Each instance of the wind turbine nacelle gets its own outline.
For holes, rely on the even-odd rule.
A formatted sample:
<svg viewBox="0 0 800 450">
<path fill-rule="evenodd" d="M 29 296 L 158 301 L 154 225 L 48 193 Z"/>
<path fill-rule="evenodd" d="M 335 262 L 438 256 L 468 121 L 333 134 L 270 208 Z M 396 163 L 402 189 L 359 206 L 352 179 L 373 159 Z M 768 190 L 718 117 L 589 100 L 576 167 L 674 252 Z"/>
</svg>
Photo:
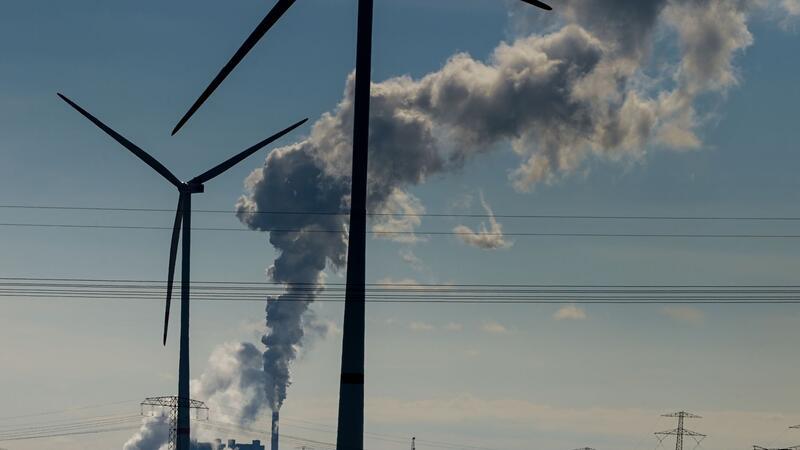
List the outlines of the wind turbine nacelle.
<svg viewBox="0 0 800 450">
<path fill-rule="evenodd" d="M 196 193 L 204 193 L 204 184 L 190 183 L 188 185 L 187 183 L 188 192 L 193 194 Z"/>
</svg>

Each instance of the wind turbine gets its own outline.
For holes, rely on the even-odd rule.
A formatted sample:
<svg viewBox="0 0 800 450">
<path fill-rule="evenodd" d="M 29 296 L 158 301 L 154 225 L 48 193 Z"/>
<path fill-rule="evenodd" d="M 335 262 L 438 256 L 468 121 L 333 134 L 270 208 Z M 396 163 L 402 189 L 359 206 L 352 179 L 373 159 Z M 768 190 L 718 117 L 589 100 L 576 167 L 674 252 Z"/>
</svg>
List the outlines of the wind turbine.
<svg viewBox="0 0 800 450">
<path fill-rule="evenodd" d="M 356 76 L 355 87 L 351 203 L 343 332 L 343 341 L 337 438 L 337 450 L 363 450 L 364 396 L 365 285 L 366 257 L 366 211 L 370 94 L 373 11 L 373 0 L 358 0 Z M 180 120 L 172 131 L 174 136 L 259 41 L 297 0 L 278 0 L 274 6 Z M 526 3 L 548 11 L 553 9 L 548 5 L 538 0 L 520 0 Z"/>
<path fill-rule="evenodd" d="M 58 96 L 90 121 L 152 168 L 178 189 L 179 196 L 172 234 L 170 248 L 166 302 L 163 335 L 163 344 L 166 345 L 176 258 L 181 231 L 183 235 L 182 252 L 181 307 L 179 362 L 177 439 L 177 449 L 182 450 L 189 450 L 190 443 L 189 342 L 190 260 L 191 214 L 191 195 L 204 192 L 204 184 L 223 173 L 260 149 L 282 137 L 309 120 L 304 119 L 252 146 L 205 172 L 186 182 L 180 180 L 162 164 L 146 152 L 112 129 L 64 95 L 59 93 Z"/>
</svg>

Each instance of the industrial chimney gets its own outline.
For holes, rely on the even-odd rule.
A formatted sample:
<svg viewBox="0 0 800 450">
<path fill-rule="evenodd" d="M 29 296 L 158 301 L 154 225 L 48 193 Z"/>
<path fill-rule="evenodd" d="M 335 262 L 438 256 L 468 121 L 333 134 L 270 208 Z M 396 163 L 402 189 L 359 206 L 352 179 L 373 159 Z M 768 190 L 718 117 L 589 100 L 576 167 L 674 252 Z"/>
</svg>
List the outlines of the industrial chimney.
<svg viewBox="0 0 800 450">
<path fill-rule="evenodd" d="M 272 416 L 271 441 L 271 450 L 279 450 L 279 411 L 273 411 Z"/>
</svg>

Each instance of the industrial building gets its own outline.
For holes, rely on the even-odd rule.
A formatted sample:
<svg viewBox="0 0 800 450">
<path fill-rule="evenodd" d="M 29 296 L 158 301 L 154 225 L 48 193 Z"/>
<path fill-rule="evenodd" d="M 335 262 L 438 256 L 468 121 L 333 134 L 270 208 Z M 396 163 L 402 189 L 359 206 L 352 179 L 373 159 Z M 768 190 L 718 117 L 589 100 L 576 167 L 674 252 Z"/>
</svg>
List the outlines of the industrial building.
<svg viewBox="0 0 800 450">
<path fill-rule="evenodd" d="M 233 439 L 229 439 L 224 445 L 222 439 L 217 439 L 212 443 L 196 443 L 193 447 L 197 450 L 265 450 L 265 447 L 262 445 L 260 440 L 255 440 L 250 443 L 238 443 Z"/>
</svg>

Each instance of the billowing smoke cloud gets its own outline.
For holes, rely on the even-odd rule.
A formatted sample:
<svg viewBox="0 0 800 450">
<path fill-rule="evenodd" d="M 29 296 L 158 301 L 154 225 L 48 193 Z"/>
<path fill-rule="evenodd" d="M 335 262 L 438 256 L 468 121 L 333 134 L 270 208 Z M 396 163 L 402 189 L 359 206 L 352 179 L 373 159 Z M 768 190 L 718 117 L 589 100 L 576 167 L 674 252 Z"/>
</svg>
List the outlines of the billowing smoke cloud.
<svg viewBox="0 0 800 450">
<path fill-rule="evenodd" d="M 210 410 L 214 412 L 215 420 L 237 424 L 251 422 L 256 419 L 267 401 L 264 386 L 264 377 L 262 351 L 249 343 L 226 343 L 216 348 L 210 356 L 205 370 L 202 375 L 191 382 L 191 394 L 193 398 L 203 399 Z"/>
<path fill-rule="evenodd" d="M 169 418 L 166 411 L 162 410 L 157 414 L 153 416 L 143 417 L 140 429 L 129 439 L 123 445 L 123 450 L 167 450 L 169 447 L 169 437 L 170 427 Z M 210 448 L 207 444 L 199 443 L 195 437 L 198 433 L 197 427 L 193 427 L 192 430 L 191 446 L 192 450 Z"/>
<path fill-rule="evenodd" d="M 782 0 L 782 5 L 785 10 L 789 15 L 796 16 L 800 16 L 800 0 Z"/>
<path fill-rule="evenodd" d="M 698 97 L 723 94 L 738 81 L 733 57 L 753 43 L 747 24 L 749 10 L 764 2 L 740 0 L 625 0 L 605 1 L 564 0 L 558 2 L 559 17 L 545 34 L 530 34 L 499 45 L 485 62 L 464 53 L 455 54 L 438 70 L 418 79 L 401 76 L 372 85 L 368 210 L 388 214 L 373 222 L 373 231 L 395 231 L 384 236 L 399 240 L 414 240 L 413 230 L 421 223 L 422 203 L 407 191 L 431 177 L 457 170 L 481 154 L 509 147 L 521 158 L 518 166 L 510 171 L 510 183 L 522 192 L 569 175 L 596 160 L 641 162 L 649 149 L 696 149 L 703 146 L 698 130 L 704 118 L 695 108 Z M 270 279 L 286 285 L 286 294 L 267 300 L 265 350 L 260 360 L 264 404 L 276 411 L 283 404 L 290 381 L 289 368 L 313 326 L 308 307 L 323 288 L 323 271 L 345 266 L 347 217 L 334 214 L 268 214 L 269 210 L 328 213 L 347 210 L 349 201 L 354 79 L 349 76 L 340 105 L 317 120 L 306 140 L 270 152 L 265 164 L 246 179 L 247 194 L 237 203 L 238 218 L 251 229 L 269 232 L 269 241 L 280 254 L 268 271 Z M 256 367 L 253 349 L 232 352 L 247 357 L 240 365 L 248 371 Z M 234 384 L 253 381 L 250 376 L 232 375 Z M 664 50 L 668 58 L 654 58 L 654 47 Z M 216 383 L 220 392 L 232 384 Z M 215 387 L 203 392 L 213 397 Z M 793 0 L 783 2 L 791 9 Z"/>
<path fill-rule="evenodd" d="M 462 242 L 472 246 L 486 250 L 493 250 L 511 247 L 513 245 L 511 241 L 507 240 L 503 234 L 502 226 L 496 219 L 490 206 L 486 201 L 482 192 L 480 192 L 480 202 L 488 216 L 489 222 L 488 230 L 484 222 L 481 224 L 480 228 L 477 232 L 464 225 L 459 225 L 454 228 L 454 232 Z"/>
<path fill-rule="evenodd" d="M 163 413 L 158 415 L 144 418 L 140 429 L 123 446 L 123 450 L 166 450 L 168 447 L 169 431 L 169 424 L 168 417 Z"/>
<path fill-rule="evenodd" d="M 327 175 L 314 161 L 313 156 L 293 146 L 271 152 L 264 168 L 253 172 L 246 181 L 250 196 L 242 198 L 237 206 L 239 219 L 253 229 L 270 232 L 270 243 L 281 253 L 267 273 L 274 282 L 286 283 L 287 289 L 284 295 L 269 298 L 266 307 L 268 333 L 261 339 L 267 350 L 263 354 L 263 372 L 266 403 L 274 412 L 279 409 L 286 397 L 286 391 L 290 381 L 289 365 L 304 342 L 304 320 L 308 323 L 308 307 L 322 288 L 322 273 L 328 263 L 337 268 L 344 264 L 347 246 L 344 223 L 341 216 L 325 212 L 336 212 L 344 207 L 347 185 Z M 293 215 L 257 214 L 268 209 L 287 211 L 319 211 L 320 215 Z"/>
</svg>

